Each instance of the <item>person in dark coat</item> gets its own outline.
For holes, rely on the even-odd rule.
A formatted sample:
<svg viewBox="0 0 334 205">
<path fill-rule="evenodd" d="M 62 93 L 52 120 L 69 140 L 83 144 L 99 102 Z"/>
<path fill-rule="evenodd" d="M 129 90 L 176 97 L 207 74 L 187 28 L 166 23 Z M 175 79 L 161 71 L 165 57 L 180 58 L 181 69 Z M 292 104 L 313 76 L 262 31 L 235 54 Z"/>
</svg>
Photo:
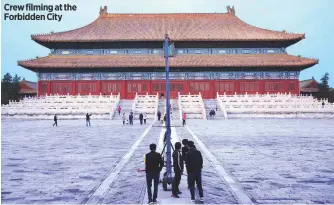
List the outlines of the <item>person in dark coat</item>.
<svg viewBox="0 0 334 205">
<path fill-rule="evenodd" d="M 90 121 L 90 116 L 93 114 L 88 114 L 87 112 L 86 117 L 86 126 L 91 126 Z"/>
<path fill-rule="evenodd" d="M 173 160 L 174 174 L 174 179 L 172 185 L 172 196 L 176 198 L 179 198 L 178 194 L 182 194 L 179 189 L 179 185 L 181 180 L 181 176 L 183 172 L 184 168 L 183 162 L 183 158 L 181 152 L 181 144 L 180 142 L 176 142 L 175 145 L 175 149 L 172 155 Z"/>
<path fill-rule="evenodd" d="M 140 123 L 142 126 L 143 122 L 143 114 L 141 112 L 139 116 Z"/>
<path fill-rule="evenodd" d="M 57 123 L 57 115 L 55 114 L 54 118 L 54 122 L 53 126 L 56 126 L 54 125 L 58 126 Z"/>
<path fill-rule="evenodd" d="M 196 182 L 199 193 L 201 203 L 203 200 L 203 192 L 202 185 L 201 172 L 203 165 L 203 159 L 200 151 L 196 149 L 195 148 L 194 143 L 191 141 L 188 142 L 189 150 L 186 159 L 186 164 L 188 176 L 188 180 L 190 191 L 191 197 L 191 201 L 195 203 L 195 182 Z"/>
<path fill-rule="evenodd" d="M 121 106 L 118 106 L 117 110 L 120 116 L 121 110 Z"/>
<path fill-rule="evenodd" d="M 160 154 L 156 152 L 156 144 L 150 144 L 150 147 L 149 145 L 151 151 L 145 155 L 145 162 L 146 180 L 147 184 L 148 202 L 149 204 L 156 203 L 156 201 L 158 193 L 158 188 L 160 173 L 164 165 L 164 163 L 162 159 Z M 154 181 L 154 185 L 153 198 L 152 197 L 152 189 L 151 191 L 152 184 L 152 180 Z"/>
<path fill-rule="evenodd" d="M 129 121 L 130 125 L 133 125 L 133 115 L 131 113 L 129 116 Z"/>
<path fill-rule="evenodd" d="M 212 111 L 212 116 L 214 120 L 214 118 L 216 113 L 214 109 Z"/>
<path fill-rule="evenodd" d="M 166 115 L 165 113 L 163 120 L 165 123 L 166 121 Z"/>
<path fill-rule="evenodd" d="M 325 104 L 325 102 L 322 102 L 322 108 L 324 108 Z"/>
<path fill-rule="evenodd" d="M 186 157 L 189 150 L 188 145 L 188 140 L 187 139 L 183 139 L 182 142 L 183 146 L 182 149 L 182 153 L 183 161 L 186 162 Z"/>
<path fill-rule="evenodd" d="M 158 120 L 159 122 L 161 118 L 161 114 L 160 109 L 157 114 Z"/>
<path fill-rule="evenodd" d="M 210 120 L 212 117 L 212 110 L 210 110 L 209 115 Z"/>
</svg>

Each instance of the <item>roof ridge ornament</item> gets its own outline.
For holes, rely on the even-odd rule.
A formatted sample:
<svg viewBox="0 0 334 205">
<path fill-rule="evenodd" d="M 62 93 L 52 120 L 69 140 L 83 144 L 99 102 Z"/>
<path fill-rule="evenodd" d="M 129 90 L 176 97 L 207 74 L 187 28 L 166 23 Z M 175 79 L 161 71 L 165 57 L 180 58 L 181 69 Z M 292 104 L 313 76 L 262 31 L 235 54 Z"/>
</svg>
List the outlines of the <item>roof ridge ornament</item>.
<svg viewBox="0 0 334 205">
<path fill-rule="evenodd" d="M 108 14 L 107 7 L 108 6 L 104 6 L 103 9 L 101 5 L 100 9 L 100 13 L 99 11 L 100 16 L 104 16 Z"/>
<path fill-rule="evenodd" d="M 235 15 L 235 10 L 234 6 L 230 7 L 231 6 L 227 6 L 227 8 L 228 14 Z"/>
</svg>

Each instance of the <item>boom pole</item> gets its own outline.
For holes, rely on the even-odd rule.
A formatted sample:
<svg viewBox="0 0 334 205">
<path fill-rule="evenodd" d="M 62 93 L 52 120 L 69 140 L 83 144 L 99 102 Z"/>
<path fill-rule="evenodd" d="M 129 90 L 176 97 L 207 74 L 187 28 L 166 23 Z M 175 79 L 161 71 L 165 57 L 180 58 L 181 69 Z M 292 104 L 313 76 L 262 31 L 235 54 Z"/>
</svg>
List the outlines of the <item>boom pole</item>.
<svg viewBox="0 0 334 205">
<path fill-rule="evenodd" d="M 171 128 L 170 123 L 171 125 L 170 118 L 170 91 L 169 72 L 169 66 L 168 62 L 169 52 L 169 39 L 168 34 L 165 35 L 164 46 L 165 68 L 166 76 L 166 143 L 167 149 L 166 153 L 167 157 L 166 164 L 167 174 L 167 176 L 170 180 L 172 177 L 172 171 L 171 152 Z"/>
</svg>

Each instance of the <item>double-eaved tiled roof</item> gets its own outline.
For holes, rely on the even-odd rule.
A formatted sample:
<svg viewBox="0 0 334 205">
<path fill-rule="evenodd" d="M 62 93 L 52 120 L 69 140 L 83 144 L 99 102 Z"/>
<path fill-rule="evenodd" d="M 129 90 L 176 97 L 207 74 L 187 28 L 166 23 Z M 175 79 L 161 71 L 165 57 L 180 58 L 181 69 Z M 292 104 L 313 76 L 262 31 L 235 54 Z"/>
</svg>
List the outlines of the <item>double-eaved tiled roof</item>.
<svg viewBox="0 0 334 205">
<path fill-rule="evenodd" d="M 304 38 L 305 34 L 293 34 L 282 31 L 273 31 L 252 26 L 244 22 L 237 17 L 233 8 L 233 12 L 223 13 L 188 13 L 142 14 L 108 14 L 105 9 L 96 20 L 89 24 L 83 27 L 68 31 L 37 35 L 32 35 L 32 39 L 38 42 L 100 42 L 135 41 L 162 41 L 166 33 L 172 41 L 292 41 L 296 42 Z"/>
<path fill-rule="evenodd" d="M 222 55 L 195 55 L 180 55 L 174 58 L 170 58 L 169 63 L 171 67 L 251 67 L 304 67 L 302 68 L 310 67 L 318 63 L 318 60 L 294 56 L 286 54 L 264 54 Z M 24 61 L 20 61 L 17 63 L 21 66 L 34 71 L 37 69 L 58 68 L 109 68 L 112 72 L 112 68 L 129 67 L 165 67 L 163 56 L 153 55 L 95 55 L 89 56 L 85 55 L 79 56 L 64 56 L 50 55 L 50 56 Z"/>
</svg>

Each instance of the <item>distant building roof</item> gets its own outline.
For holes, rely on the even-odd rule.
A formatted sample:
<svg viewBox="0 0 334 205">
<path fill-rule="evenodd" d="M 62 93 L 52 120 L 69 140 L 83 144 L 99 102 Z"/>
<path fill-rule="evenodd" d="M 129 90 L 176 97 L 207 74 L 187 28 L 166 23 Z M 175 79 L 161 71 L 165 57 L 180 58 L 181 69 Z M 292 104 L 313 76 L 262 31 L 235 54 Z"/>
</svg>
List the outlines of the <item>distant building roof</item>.
<svg viewBox="0 0 334 205">
<path fill-rule="evenodd" d="M 312 79 L 311 79 L 300 81 L 300 92 L 306 92 L 310 93 L 319 92 L 319 84 L 312 76 Z"/>
<path fill-rule="evenodd" d="M 21 94 L 37 94 L 37 83 L 35 82 L 28 81 L 24 79 L 23 80 L 19 82 L 20 91 L 18 92 Z"/>
</svg>

